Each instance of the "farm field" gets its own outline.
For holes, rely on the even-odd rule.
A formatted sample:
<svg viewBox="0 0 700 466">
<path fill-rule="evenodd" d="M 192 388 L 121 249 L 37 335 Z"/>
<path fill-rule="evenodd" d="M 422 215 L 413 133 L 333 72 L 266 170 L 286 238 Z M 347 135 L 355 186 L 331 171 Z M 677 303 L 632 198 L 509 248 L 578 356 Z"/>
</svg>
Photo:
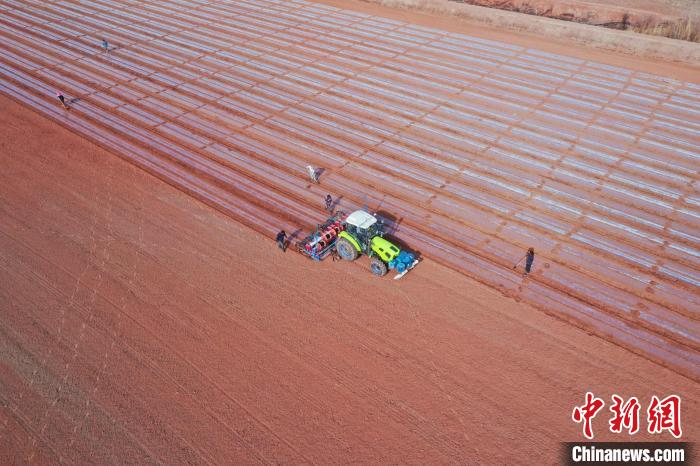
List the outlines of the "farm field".
<svg viewBox="0 0 700 466">
<path fill-rule="evenodd" d="M 408 14 L 382 16 L 375 7 L 346 9 L 304 1 L 77 1 L 0 0 L 0 91 L 9 111 L 0 155 L 6 168 L 0 194 L 4 211 L 1 294 L 3 343 L 0 442 L 17 441 L 17 458 L 74 460 L 86 456 L 90 437 L 100 434 L 102 460 L 166 461 L 181 447 L 174 460 L 220 463 L 254 457 L 260 462 L 427 461 L 440 451 L 445 463 L 463 457 L 502 462 L 515 452 L 534 454 L 543 438 L 562 440 L 560 432 L 577 433 L 567 414 L 589 377 L 606 393 L 627 387 L 642 397 L 652 389 L 634 377 L 643 370 L 684 393 L 700 381 L 700 75 L 696 69 L 619 60 L 603 54 L 540 48 L 528 40 L 487 38 L 411 22 Z M 363 265 L 314 264 L 292 254 L 279 255 L 271 240 L 280 228 L 301 235 L 324 218 L 323 199 L 329 192 L 346 212 L 364 206 L 384 217 L 394 238 L 419 252 L 426 261 L 398 283 L 372 278 Z M 502 441 L 535 403 L 505 386 L 491 399 L 493 386 L 522 378 L 533 391 L 539 378 L 525 370 L 533 365 L 546 376 L 543 388 L 563 410 L 532 421 L 532 433 L 502 452 L 488 435 Z M 511 268 L 529 246 L 536 249 L 534 272 L 527 278 Z M 463 434 L 465 422 L 483 427 L 481 451 Z M 388 415 L 381 431 L 366 430 L 370 412 Z M 305 165 L 322 168 L 321 185 L 309 185 Z M 205 435 L 207 420 L 217 423 L 219 439 Z M 687 403 L 690 423 L 697 422 L 697 404 Z M 65 93 L 70 109 L 58 105 L 55 91 Z M 17 141 L 23 134 L 34 141 L 33 152 Z M 329 312 L 328 295 L 345 303 Z M 465 408 L 474 401 L 485 409 L 477 415 Z M 99 46 L 104 37 L 112 44 L 108 53 Z M 487 427 L 495 415 L 504 425 Z M 108 386 L 123 382 L 117 395 Z M 369 446 L 380 435 L 385 443 Z"/>
<path fill-rule="evenodd" d="M 683 397 L 684 440 L 696 442 L 700 409 L 694 395 L 698 384 L 678 374 L 504 296 L 428 259 L 399 282 L 375 279 L 363 263 L 312 263 L 298 254 L 283 254 L 258 234 L 5 97 L 0 97 L 2 137 L 0 188 L 0 356 L 0 462 L 4 464 L 84 464 L 127 463 L 154 464 L 462 462 L 497 464 L 535 458 L 546 463 L 559 462 L 560 442 L 581 438 L 581 427 L 570 420 L 571 408 L 581 403 L 586 389 L 605 399 L 617 392 L 641 399 L 673 392 Z M 605 416 L 594 424 L 596 439 L 616 440 L 607 430 Z M 636 439 L 652 440 L 660 437 L 638 434 Z"/>
</svg>

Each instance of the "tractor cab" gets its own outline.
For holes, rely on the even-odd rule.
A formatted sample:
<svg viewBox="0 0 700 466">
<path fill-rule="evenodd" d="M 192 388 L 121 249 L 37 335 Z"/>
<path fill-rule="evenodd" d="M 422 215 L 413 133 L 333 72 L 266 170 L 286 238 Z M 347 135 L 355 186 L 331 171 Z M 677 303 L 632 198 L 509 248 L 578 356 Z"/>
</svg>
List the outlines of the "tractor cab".
<svg viewBox="0 0 700 466">
<path fill-rule="evenodd" d="M 382 235 L 381 226 L 376 217 L 363 210 L 358 210 L 348 215 L 345 221 L 346 225 L 346 230 L 357 242 L 361 252 L 366 253 L 369 248 L 372 238 Z"/>
</svg>

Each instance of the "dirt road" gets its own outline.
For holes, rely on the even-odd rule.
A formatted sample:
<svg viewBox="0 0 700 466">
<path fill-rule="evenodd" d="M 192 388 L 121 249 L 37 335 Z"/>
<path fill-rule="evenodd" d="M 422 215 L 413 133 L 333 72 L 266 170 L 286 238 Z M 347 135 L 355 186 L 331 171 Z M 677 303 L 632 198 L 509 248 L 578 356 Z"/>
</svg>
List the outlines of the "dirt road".
<svg viewBox="0 0 700 466">
<path fill-rule="evenodd" d="M 270 241 L 8 99 L 0 97 L 2 137 L 0 141 L 0 343 L 0 460 L 2 464 L 191 463 L 205 464 L 394 462 L 489 463 L 557 463 L 560 442 L 581 439 L 580 427 L 569 420 L 572 407 L 582 403 L 586 389 L 607 400 L 614 393 L 641 398 L 676 393 L 683 397 L 684 439 L 697 442 L 700 415 L 694 382 L 603 340 L 583 332 L 428 260 L 400 282 L 374 279 L 362 264 L 312 263 L 295 254 L 281 254 Z M 595 419 L 596 438 L 612 440 L 604 413 Z"/>
<path fill-rule="evenodd" d="M 462 2 L 450 2 L 446 0 L 364 0 L 391 6 L 418 9 L 429 12 L 438 12 L 448 14 L 461 11 L 454 3 L 475 5 L 497 9 L 524 13 L 533 15 L 613 28 L 638 27 L 648 27 L 666 22 L 674 23 L 700 16 L 700 4 L 693 0 L 616 0 L 612 1 L 600 0 L 468 0 Z"/>
</svg>

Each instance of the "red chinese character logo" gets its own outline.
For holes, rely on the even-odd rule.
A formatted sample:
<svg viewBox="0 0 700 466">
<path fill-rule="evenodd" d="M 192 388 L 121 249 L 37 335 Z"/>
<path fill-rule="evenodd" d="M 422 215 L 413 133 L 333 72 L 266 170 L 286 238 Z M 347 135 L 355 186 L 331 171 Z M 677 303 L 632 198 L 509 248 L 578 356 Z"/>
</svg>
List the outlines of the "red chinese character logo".
<svg viewBox="0 0 700 466">
<path fill-rule="evenodd" d="M 574 407 L 572 414 L 572 418 L 574 422 L 579 423 L 583 422 L 583 433 L 586 438 L 591 439 L 594 437 L 592 429 L 592 419 L 595 417 L 599 410 L 603 408 L 604 404 L 603 400 L 595 397 L 591 392 L 586 392 L 586 401 L 584 405 Z"/>
<path fill-rule="evenodd" d="M 681 400 L 679 396 L 671 395 L 661 400 L 655 395 L 653 395 L 647 412 L 648 420 L 648 432 L 653 434 L 660 433 L 664 430 L 668 430 L 675 438 L 680 438 L 682 434 L 680 414 L 680 408 Z"/>
<path fill-rule="evenodd" d="M 620 433 L 623 428 L 627 429 L 630 435 L 637 433 L 639 429 L 639 415 L 640 405 L 638 399 L 635 397 L 631 397 L 627 402 L 623 404 L 623 399 L 616 395 L 612 395 L 613 404 L 610 408 L 614 415 L 609 422 L 611 432 L 616 433 Z"/>
</svg>

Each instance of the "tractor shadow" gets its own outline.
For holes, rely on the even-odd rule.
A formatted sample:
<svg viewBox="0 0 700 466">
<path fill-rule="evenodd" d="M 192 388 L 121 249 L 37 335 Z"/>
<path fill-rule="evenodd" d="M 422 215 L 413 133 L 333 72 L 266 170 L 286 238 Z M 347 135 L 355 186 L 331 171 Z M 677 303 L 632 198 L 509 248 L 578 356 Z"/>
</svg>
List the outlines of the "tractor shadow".
<svg viewBox="0 0 700 466">
<path fill-rule="evenodd" d="M 334 199 L 330 207 L 330 209 L 332 213 L 336 213 L 337 206 L 338 208 L 340 204 L 342 199 L 343 199 L 343 195 L 340 196 Z"/>
<path fill-rule="evenodd" d="M 391 235 L 395 234 L 403 219 L 399 219 L 394 215 L 386 211 L 378 210 L 375 214 L 379 221 L 383 222 L 385 233 Z"/>
</svg>

